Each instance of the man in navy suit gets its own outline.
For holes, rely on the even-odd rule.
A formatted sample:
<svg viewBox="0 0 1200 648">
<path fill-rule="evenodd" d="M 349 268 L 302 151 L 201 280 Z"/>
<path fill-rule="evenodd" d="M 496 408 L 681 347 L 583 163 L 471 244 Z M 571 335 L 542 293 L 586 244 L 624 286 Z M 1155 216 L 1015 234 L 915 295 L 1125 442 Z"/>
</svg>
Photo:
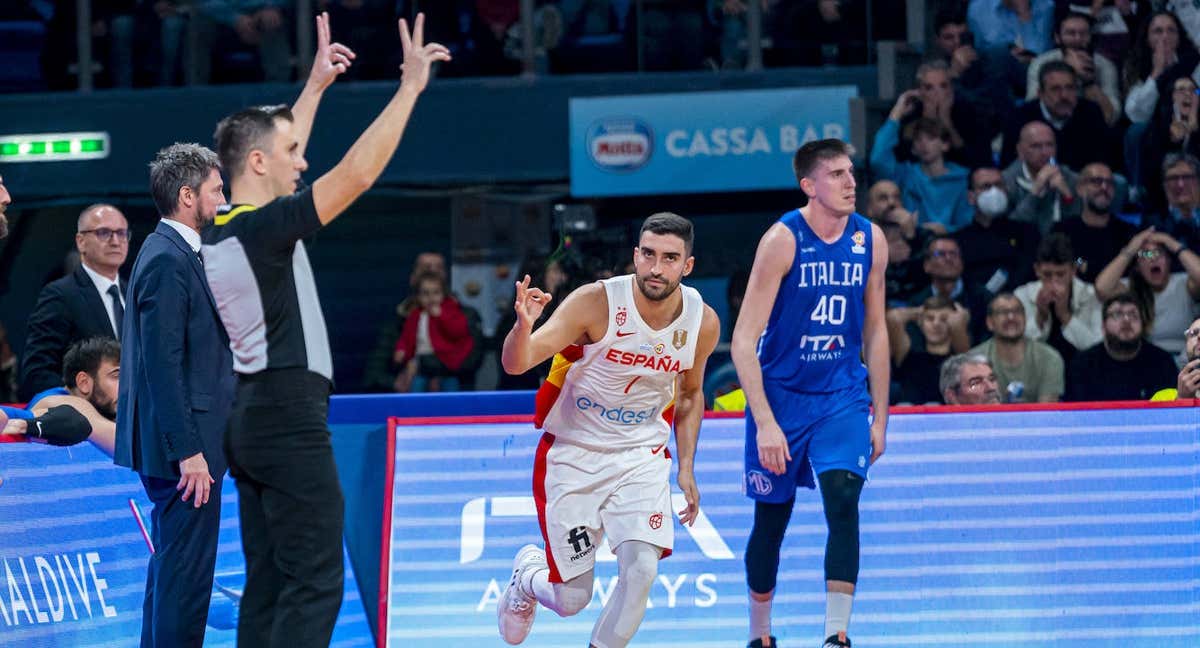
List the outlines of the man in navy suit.
<svg viewBox="0 0 1200 648">
<path fill-rule="evenodd" d="M 154 508 L 151 516 L 154 551 L 149 563 L 144 604 L 141 647 L 181 648 L 202 646 L 213 580 L 220 518 L 220 485 L 226 466 L 221 443 L 233 401 L 234 381 L 229 343 L 207 284 L 201 258 L 199 229 L 212 222 L 218 207 L 225 202 L 217 155 L 198 144 L 175 144 L 160 151 L 150 166 L 152 196 L 163 219 L 145 241 L 135 261 L 126 298 L 127 312 L 123 324 L 123 352 L 119 392 L 114 463 L 137 470 Z"/>
<path fill-rule="evenodd" d="M 63 386 L 62 368 L 65 354 L 70 345 L 91 337 L 119 338 L 124 310 L 118 273 L 128 254 L 130 233 L 126 218 L 116 207 L 106 204 L 96 204 L 83 209 L 78 220 L 75 242 L 82 263 L 73 273 L 48 284 L 41 291 L 37 304 L 28 319 L 24 354 L 22 359 L 19 397 L 25 402 L 43 390 Z"/>
</svg>

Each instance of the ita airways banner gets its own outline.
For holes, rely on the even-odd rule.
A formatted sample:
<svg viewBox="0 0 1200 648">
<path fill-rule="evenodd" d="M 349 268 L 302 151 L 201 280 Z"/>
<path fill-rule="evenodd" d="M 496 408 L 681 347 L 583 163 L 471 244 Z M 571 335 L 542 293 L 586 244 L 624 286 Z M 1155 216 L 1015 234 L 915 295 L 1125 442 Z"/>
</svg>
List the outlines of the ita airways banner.
<svg viewBox="0 0 1200 648">
<path fill-rule="evenodd" d="M 805 88 L 580 98 L 570 100 L 570 158 L 572 194 L 580 197 L 694 193 L 788 189 L 796 186 L 791 165 L 792 154 L 805 142 L 826 138 L 846 139 L 849 135 L 849 100 L 858 94 L 854 85 Z"/>
<path fill-rule="evenodd" d="M 862 562 L 851 633 L 855 648 L 1055 646 L 1061 648 L 1200 646 L 1200 411 L 1193 407 L 1080 411 L 1006 411 L 892 416 L 886 455 L 871 469 L 861 506 Z M 518 547 L 542 543 L 531 485 L 537 434 L 529 424 L 456 424 L 426 421 L 397 429 L 388 552 L 387 646 L 503 648 L 496 626 L 496 607 Z M 660 562 L 645 618 L 631 646 L 661 648 L 726 648 L 746 645 L 748 604 L 743 559 L 754 506 L 741 491 L 766 488 L 760 474 L 743 472 L 744 420 L 705 419 L 700 435 L 695 471 L 701 494 L 701 517 L 689 528 L 670 515 L 662 523 L 675 525 L 674 554 Z M 774 608 L 774 631 L 783 646 L 817 646 L 823 637 L 825 524 L 817 492 L 799 492 L 785 542 Z M 540 648 L 574 648 L 585 644 L 618 579 L 616 561 L 606 540 L 597 544 L 592 601 L 579 615 L 565 619 L 542 607 L 526 644 Z M 682 494 L 675 492 L 673 512 L 683 508 Z"/>
</svg>

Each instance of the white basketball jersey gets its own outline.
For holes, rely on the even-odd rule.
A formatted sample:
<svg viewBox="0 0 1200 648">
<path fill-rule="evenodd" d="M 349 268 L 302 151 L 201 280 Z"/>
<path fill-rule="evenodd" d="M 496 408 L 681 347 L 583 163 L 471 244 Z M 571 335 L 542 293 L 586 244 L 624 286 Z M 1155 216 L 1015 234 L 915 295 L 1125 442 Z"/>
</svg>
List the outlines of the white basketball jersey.
<svg viewBox="0 0 1200 648">
<path fill-rule="evenodd" d="M 695 289 L 682 285 L 683 307 L 680 316 L 662 330 L 651 329 L 641 318 L 634 302 L 634 275 L 625 275 L 602 281 L 608 300 L 608 326 L 604 338 L 583 348 L 582 356 L 568 369 L 560 392 L 546 418 L 544 428 L 557 437 L 580 445 L 601 448 L 621 448 L 659 445 L 667 443 L 672 425 L 676 376 L 692 368 L 703 315 L 703 301 Z"/>
</svg>

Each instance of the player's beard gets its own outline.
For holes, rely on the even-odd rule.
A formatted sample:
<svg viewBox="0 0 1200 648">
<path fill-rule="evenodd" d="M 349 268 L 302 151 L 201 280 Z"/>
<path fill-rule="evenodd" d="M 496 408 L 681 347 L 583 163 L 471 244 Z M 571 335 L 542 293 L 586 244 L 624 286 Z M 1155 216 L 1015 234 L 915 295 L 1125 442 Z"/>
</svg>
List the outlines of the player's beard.
<svg viewBox="0 0 1200 648">
<path fill-rule="evenodd" d="M 680 282 L 676 281 L 673 282 L 665 277 L 652 277 L 665 283 L 663 287 L 657 289 L 647 284 L 647 279 L 651 278 L 635 274 L 636 283 L 643 296 L 652 301 L 662 301 L 668 298 L 674 293 Z"/>
<path fill-rule="evenodd" d="M 87 399 L 101 415 L 110 420 L 116 420 L 116 399 L 107 401 L 101 400 L 100 395 L 95 392 Z"/>
<path fill-rule="evenodd" d="M 8 231 L 8 223 L 6 215 L 4 211 L 0 210 L 0 239 L 7 237 Z"/>
</svg>

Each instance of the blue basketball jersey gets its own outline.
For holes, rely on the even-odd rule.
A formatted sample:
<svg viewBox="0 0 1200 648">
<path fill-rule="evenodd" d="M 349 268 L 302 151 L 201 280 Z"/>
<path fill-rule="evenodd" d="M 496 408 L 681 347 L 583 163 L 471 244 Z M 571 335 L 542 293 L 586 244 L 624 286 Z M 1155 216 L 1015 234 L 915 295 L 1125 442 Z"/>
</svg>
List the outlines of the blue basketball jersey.
<svg viewBox="0 0 1200 648">
<path fill-rule="evenodd" d="M 857 213 L 851 214 L 841 237 L 833 243 L 826 243 L 814 234 L 798 209 L 781 216 L 780 222 L 792 231 L 797 244 L 791 269 L 782 279 L 768 323 L 759 341 L 758 354 L 765 382 L 796 392 L 818 393 L 833 392 L 865 384 L 867 373 L 861 359 L 865 288 L 872 264 L 872 233 L 870 221 Z"/>
</svg>

